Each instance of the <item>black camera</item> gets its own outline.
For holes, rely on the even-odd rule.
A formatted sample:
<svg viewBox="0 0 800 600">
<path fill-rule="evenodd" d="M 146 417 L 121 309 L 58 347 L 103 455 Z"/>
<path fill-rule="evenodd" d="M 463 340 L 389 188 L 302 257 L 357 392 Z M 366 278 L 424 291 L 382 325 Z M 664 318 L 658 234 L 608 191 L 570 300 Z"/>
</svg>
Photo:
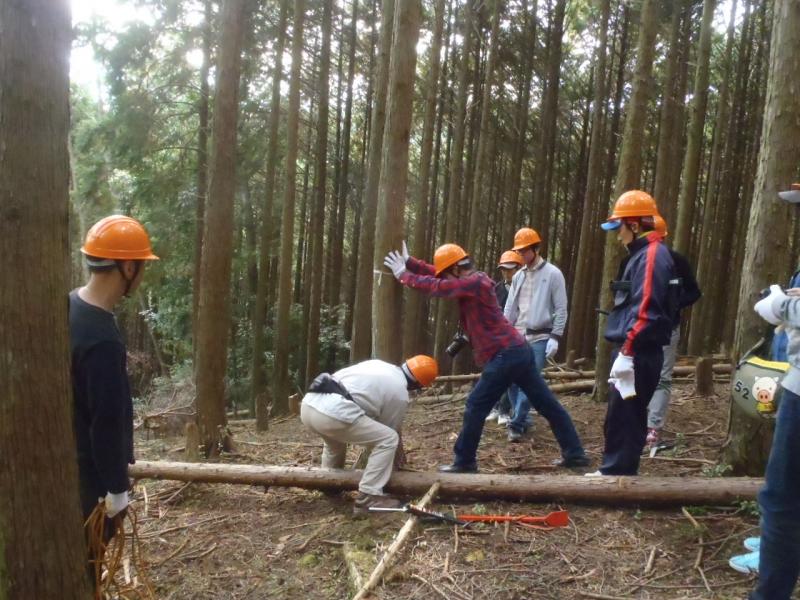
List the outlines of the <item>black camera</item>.
<svg viewBox="0 0 800 600">
<path fill-rule="evenodd" d="M 469 342 L 469 338 L 462 330 L 458 330 L 444 351 L 451 357 L 455 357 Z"/>
</svg>

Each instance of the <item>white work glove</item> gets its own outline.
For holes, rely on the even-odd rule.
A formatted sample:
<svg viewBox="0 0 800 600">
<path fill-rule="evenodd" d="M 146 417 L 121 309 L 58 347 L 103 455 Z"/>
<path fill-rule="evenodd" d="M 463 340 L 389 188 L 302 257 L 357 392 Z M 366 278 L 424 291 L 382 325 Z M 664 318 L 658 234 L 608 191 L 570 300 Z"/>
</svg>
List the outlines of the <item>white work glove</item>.
<svg viewBox="0 0 800 600">
<path fill-rule="evenodd" d="M 617 356 L 612 366 L 608 382 L 615 386 L 623 399 L 628 399 L 636 396 L 633 358 L 620 352 Z"/>
<path fill-rule="evenodd" d="M 778 285 L 772 284 L 769 289 L 770 291 L 769 295 L 757 302 L 754 306 L 755 312 L 764 320 L 773 325 L 779 325 L 782 321 L 779 311 L 782 304 L 788 297 Z"/>
<path fill-rule="evenodd" d="M 405 240 L 402 243 L 401 251 L 401 255 L 404 261 L 407 262 L 410 257 Z"/>
<path fill-rule="evenodd" d="M 129 503 L 128 492 L 126 491 L 121 493 L 116 494 L 108 492 L 105 498 L 106 516 L 112 518 L 127 508 Z"/>
<path fill-rule="evenodd" d="M 559 347 L 559 342 L 553 338 L 549 338 L 546 345 L 546 349 L 545 353 L 547 359 L 549 359 L 556 355 Z"/>
<path fill-rule="evenodd" d="M 384 265 L 391 270 L 395 278 L 399 279 L 406 270 L 405 261 L 400 253 L 396 251 L 390 251 L 384 259 Z"/>
</svg>

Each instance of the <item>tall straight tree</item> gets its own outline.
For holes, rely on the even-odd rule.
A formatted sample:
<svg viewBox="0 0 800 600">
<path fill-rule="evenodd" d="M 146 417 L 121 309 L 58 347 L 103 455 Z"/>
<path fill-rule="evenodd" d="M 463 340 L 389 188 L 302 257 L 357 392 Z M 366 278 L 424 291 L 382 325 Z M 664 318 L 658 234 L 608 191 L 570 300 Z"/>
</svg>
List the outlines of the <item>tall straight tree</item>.
<svg viewBox="0 0 800 600">
<path fill-rule="evenodd" d="M 207 455 L 212 455 L 230 442 L 223 432 L 226 423 L 225 408 L 225 379 L 231 314 L 230 297 L 233 248 L 233 219 L 236 182 L 236 150 L 241 49 L 245 19 L 245 0 L 226 0 L 222 13 L 222 27 L 218 57 L 212 145 L 212 171 L 207 209 L 202 260 L 197 339 L 198 343 L 196 377 L 197 396 L 196 400 L 198 424 L 201 442 Z"/>
<path fill-rule="evenodd" d="M 453 122 L 453 132 L 450 147 L 450 163 L 447 175 L 448 179 L 447 202 L 446 210 L 443 216 L 444 226 L 443 241 L 447 243 L 455 242 L 459 227 L 460 202 L 463 171 L 463 161 L 467 114 L 467 101 L 469 89 L 469 69 L 472 50 L 474 10 L 471 0 L 465 0 L 463 8 L 464 14 L 462 33 L 462 46 L 457 61 L 457 88 L 455 102 L 451 118 Z M 451 364 L 451 359 L 444 351 L 446 344 L 438 343 L 453 334 L 451 328 L 454 318 L 452 302 L 440 299 L 437 307 L 436 330 L 436 357 L 440 365 L 440 371 L 446 371 L 445 365 Z"/>
<path fill-rule="evenodd" d="M 658 28 L 658 0 L 643 0 L 638 41 L 636 54 L 637 58 L 631 95 L 628 105 L 621 151 L 614 187 L 613 198 L 615 199 L 625 191 L 637 188 L 640 184 L 643 158 L 641 150 L 643 146 L 648 105 L 650 97 L 652 71 L 655 49 L 655 41 Z M 610 368 L 610 346 L 604 337 L 605 327 L 605 319 L 599 319 L 596 356 L 595 399 L 606 402 L 608 389 L 608 375 Z M 614 278 L 624 251 L 614 235 L 608 235 L 605 246 L 602 282 L 610 281 Z M 611 299 L 610 290 L 602 287 L 599 300 L 601 307 L 609 306 Z"/>
<path fill-rule="evenodd" d="M 790 268 L 788 246 L 794 208 L 777 199 L 777 192 L 788 188 L 797 176 L 800 151 L 800 104 L 797 100 L 797 83 L 800 79 L 800 30 L 796 27 L 800 20 L 800 3 L 793 0 L 775 0 L 766 100 L 754 192 L 748 225 L 742 275 L 737 314 L 734 356 L 739 357 L 760 338 L 769 326 L 754 313 L 753 306 L 758 299 L 760 290 L 772 284 L 784 281 Z M 750 418 L 732 402 L 729 424 L 729 437 L 724 456 L 725 462 L 732 466 L 735 474 L 762 474 L 769 454 L 771 432 L 770 421 Z"/>
<path fill-rule="evenodd" d="M 552 198 L 552 184 L 555 165 L 554 157 L 557 126 L 562 50 L 562 43 L 566 5 L 566 0 L 557 0 L 550 25 L 550 36 L 548 42 L 547 67 L 547 80 L 541 113 L 541 133 L 536 153 L 536 180 L 533 184 L 533 208 L 534 212 L 533 227 L 538 229 L 544 237 L 546 248 L 554 249 L 555 241 L 549 226 Z"/>
<path fill-rule="evenodd" d="M 538 0 L 533 0 L 532 5 L 529 10 L 527 0 L 523 0 L 521 7 L 523 39 L 525 43 L 520 50 L 521 54 L 522 77 L 518 92 L 518 100 L 516 105 L 514 125 L 516 135 L 513 147 L 511 173 L 511 184 L 508 202 L 508 209 L 503 230 L 504 247 L 511 241 L 515 230 L 522 224 L 518 222 L 520 211 L 519 203 L 520 196 L 523 162 L 527 145 L 528 124 L 530 119 L 529 110 L 531 87 L 533 78 L 537 31 L 537 20 Z"/>
<path fill-rule="evenodd" d="M 332 26 L 332 8 L 333 0 L 323 0 L 322 29 L 322 39 L 319 60 L 319 76 L 317 89 L 319 100 L 315 156 L 314 196 L 310 232 L 311 251 L 309 256 L 310 260 L 305 268 L 311 272 L 311 278 L 308 329 L 306 340 L 306 377 L 310 379 L 318 375 L 319 357 L 319 340 L 323 277 L 325 200 L 326 200 L 329 99 L 329 84 Z"/>
<path fill-rule="evenodd" d="M 199 80 L 198 117 L 199 121 L 198 136 L 196 185 L 195 232 L 192 323 L 193 325 L 193 352 L 195 356 L 197 347 L 196 340 L 197 320 L 200 290 L 203 238 L 208 177 L 208 132 L 209 110 L 209 86 L 208 82 L 211 57 L 213 12 L 210 0 L 205 0 L 204 9 L 205 16 L 202 34 L 203 62 L 200 69 Z"/>
<path fill-rule="evenodd" d="M 606 102 L 606 77 L 608 26 L 610 15 L 610 0 L 602 0 L 600 20 L 598 24 L 599 44 L 596 50 L 592 117 L 591 136 L 587 172 L 587 183 L 583 199 L 583 208 L 581 215 L 580 236 L 578 242 L 578 251 L 571 303 L 571 315 L 568 332 L 568 349 L 577 349 L 579 341 L 583 338 L 588 327 L 587 316 L 591 279 L 590 274 L 591 256 L 596 251 L 592 229 L 598 225 L 595 221 L 596 207 L 600 200 L 602 159 L 604 154 L 603 137 L 604 106 Z"/>
<path fill-rule="evenodd" d="M 281 94 L 280 89 L 283 76 L 283 55 L 285 44 L 289 5 L 289 0 L 281 0 L 281 4 L 278 28 L 278 37 L 275 49 L 275 61 L 272 77 L 272 94 L 270 110 L 268 152 L 267 150 L 265 194 L 261 218 L 258 283 L 253 322 L 253 353 L 251 369 L 251 401 L 255 407 L 256 430 L 265 431 L 268 425 L 268 390 L 266 378 L 266 367 L 264 354 L 266 349 L 266 337 L 265 326 L 268 307 L 270 254 L 272 239 L 275 186 L 277 163 Z"/>
<path fill-rule="evenodd" d="M 275 354 L 273 385 L 273 400 L 276 412 L 285 412 L 288 408 L 289 384 L 289 323 L 292 294 L 292 250 L 294 243 L 294 221 L 297 167 L 299 115 L 305 0 L 294 0 L 294 9 L 292 35 L 292 60 L 287 121 L 287 136 L 286 165 L 281 228 L 281 241 L 278 285 L 279 289 L 276 321 Z"/>
<path fill-rule="evenodd" d="M 700 286 L 706 290 L 716 283 L 714 274 L 721 270 L 714 265 L 718 256 L 714 255 L 717 223 L 724 218 L 719 212 L 720 199 L 718 194 L 721 176 L 722 154 L 728 132 L 730 105 L 729 101 L 734 42 L 737 0 L 733 0 L 723 61 L 722 80 L 716 116 L 717 125 L 714 133 L 708 179 L 705 197 L 702 226 L 698 246 L 697 271 L 697 279 Z M 708 302 L 703 302 L 693 309 L 688 344 L 688 353 L 697 355 L 710 350 L 710 338 L 712 334 L 709 325 L 713 320 L 714 306 Z"/>
<path fill-rule="evenodd" d="M 380 45 L 377 68 L 378 70 L 375 87 L 375 99 L 371 117 L 367 181 L 364 197 L 361 236 L 359 242 L 359 254 L 355 302 L 353 312 L 353 333 L 351 341 L 351 362 L 359 361 L 370 357 L 372 352 L 372 312 L 374 268 L 376 222 L 385 120 L 386 120 L 386 102 L 395 7 L 395 0 L 382 0 Z"/>
<path fill-rule="evenodd" d="M 65 0 L 32 0 L 0 3 L 0 81 L 0 232 L 0 311 L 0 384 L 4 393 L 0 408 L 0 448 L 3 458 L 0 474 L 0 598 L 39 599 L 49 598 L 86 599 L 89 595 L 78 485 L 77 456 L 72 421 L 66 294 L 69 287 L 68 215 L 69 211 L 69 55 L 72 36 L 69 3 Z M 35 277 L 31 275 L 30 264 L 37 264 Z"/>
<path fill-rule="evenodd" d="M 422 136 L 419 167 L 419 182 L 415 204 L 416 217 L 411 247 L 411 254 L 417 257 L 425 257 L 427 253 L 426 233 L 433 218 L 433 207 L 429 204 L 430 182 L 439 79 L 441 63 L 441 53 L 444 25 L 445 0 L 436 0 L 434 11 L 434 29 L 425 88 L 425 111 L 422 129 Z M 422 294 L 411 293 L 407 297 L 405 321 L 410 325 L 404 328 L 403 348 L 406 356 L 418 354 L 426 350 L 423 333 L 427 319 L 427 298 Z"/>
<path fill-rule="evenodd" d="M 356 60 L 358 11 L 359 7 L 358 0 L 353 0 L 352 7 L 351 23 L 348 32 L 348 67 L 346 84 L 347 88 L 346 92 L 341 155 L 341 172 L 338 193 L 337 222 L 334 236 L 334 240 L 328 242 L 332 245 L 331 278 L 331 305 L 338 305 L 341 300 L 343 280 L 342 276 L 346 217 L 346 213 L 350 188 L 350 163 L 354 85 Z"/>
<path fill-rule="evenodd" d="M 673 4 L 670 31 L 670 42 L 664 78 L 664 91 L 661 109 L 656 168 L 656 177 L 654 185 L 654 196 L 659 206 L 659 210 L 667 223 L 673 223 L 673 205 L 672 190 L 670 185 L 676 165 L 674 161 L 677 156 L 676 147 L 680 147 L 681 137 L 678 131 L 679 124 L 678 120 L 683 102 L 684 90 L 680 89 L 679 62 L 681 55 L 681 35 L 684 16 L 688 9 L 684 7 L 691 0 L 682 0 Z"/>
<path fill-rule="evenodd" d="M 697 191 L 702 154 L 703 131 L 707 109 L 711 46 L 711 32 L 716 0 L 704 0 L 702 21 L 696 63 L 696 68 L 690 118 L 687 146 L 683 164 L 681 185 L 678 203 L 678 217 L 675 229 L 674 249 L 687 256 L 690 249 Z"/>
<path fill-rule="evenodd" d="M 490 122 L 492 110 L 492 91 L 497 60 L 500 13 L 500 0 L 490 1 L 491 11 L 491 39 L 487 57 L 483 85 L 484 85 L 481 109 L 480 124 L 476 163 L 473 182 L 469 230 L 468 239 L 476 252 L 478 248 L 478 229 L 481 222 L 485 223 L 485 216 L 482 209 L 487 166 L 489 158 L 490 134 Z"/>
<path fill-rule="evenodd" d="M 421 12 L 420 0 L 405 0 L 398 5 L 395 13 L 391 54 L 383 160 L 381 171 L 376 229 L 375 270 L 381 272 L 383 258 L 390 250 L 399 248 L 403 240 L 404 204 L 408 178 L 408 157 L 413 106 L 416 59 L 416 46 L 419 35 Z M 383 277 L 373 289 L 373 351 L 375 357 L 398 364 L 402 361 L 402 287 L 389 277 Z"/>
</svg>

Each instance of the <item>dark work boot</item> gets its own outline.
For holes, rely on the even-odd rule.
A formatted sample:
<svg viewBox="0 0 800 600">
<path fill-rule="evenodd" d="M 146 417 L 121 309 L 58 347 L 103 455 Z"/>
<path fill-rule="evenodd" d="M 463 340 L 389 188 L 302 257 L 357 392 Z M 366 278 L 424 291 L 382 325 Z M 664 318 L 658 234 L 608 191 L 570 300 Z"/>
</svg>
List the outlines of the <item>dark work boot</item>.
<svg viewBox="0 0 800 600">
<path fill-rule="evenodd" d="M 359 492 L 356 498 L 353 510 L 354 514 L 368 514 L 371 507 L 382 508 L 402 508 L 403 504 L 400 500 L 387 495 L 375 495 Z"/>
<path fill-rule="evenodd" d="M 475 462 L 465 465 L 454 464 L 444 465 L 440 465 L 437 469 L 438 472 L 445 473 L 477 473 L 478 471 L 477 463 L 473 463 Z"/>
</svg>

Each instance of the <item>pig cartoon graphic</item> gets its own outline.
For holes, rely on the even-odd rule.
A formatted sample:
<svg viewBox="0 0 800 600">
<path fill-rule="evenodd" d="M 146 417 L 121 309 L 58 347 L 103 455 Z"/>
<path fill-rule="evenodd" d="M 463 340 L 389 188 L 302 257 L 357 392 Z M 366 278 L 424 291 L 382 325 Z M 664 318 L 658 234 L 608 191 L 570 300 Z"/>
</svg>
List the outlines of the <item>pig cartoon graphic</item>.
<svg viewBox="0 0 800 600">
<path fill-rule="evenodd" d="M 758 412 L 764 414 L 770 414 L 775 412 L 776 408 L 774 399 L 778 386 L 779 378 L 767 377 L 759 377 L 755 379 L 752 389 L 753 396 L 757 402 L 756 407 Z"/>
</svg>

